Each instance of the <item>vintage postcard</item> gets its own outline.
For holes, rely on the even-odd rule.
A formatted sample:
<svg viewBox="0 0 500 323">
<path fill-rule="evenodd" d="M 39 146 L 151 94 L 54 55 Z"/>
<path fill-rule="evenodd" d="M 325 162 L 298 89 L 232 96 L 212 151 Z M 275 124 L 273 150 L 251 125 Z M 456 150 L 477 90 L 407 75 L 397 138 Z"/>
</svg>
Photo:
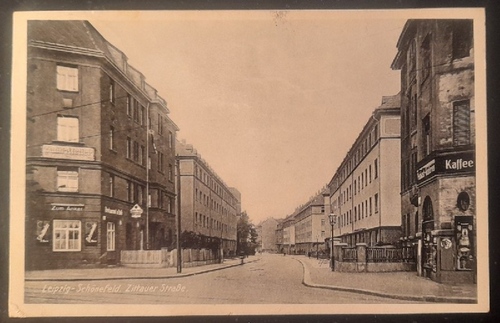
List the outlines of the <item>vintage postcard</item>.
<svg viewBox="0 0 500 323">
<path fill-rule="evenodd" d="M 489 312 L 486 116 L 485 9 L 447 9 L 439 10 L 230 10 L 15 12 L 14 17 L 11 166 L 9 315 L 13 317 L 322 314 L 448 313 Z"/>
</svg>

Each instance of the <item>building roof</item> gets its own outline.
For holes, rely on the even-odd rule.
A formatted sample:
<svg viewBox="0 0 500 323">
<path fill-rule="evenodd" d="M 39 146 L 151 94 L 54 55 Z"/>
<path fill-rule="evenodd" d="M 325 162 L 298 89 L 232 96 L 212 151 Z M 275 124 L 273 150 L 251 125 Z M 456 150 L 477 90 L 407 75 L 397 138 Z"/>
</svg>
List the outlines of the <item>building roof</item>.
<svg viewBox="0 0 500 323">
<path fill-rule="evenodd" d="M 167 106 L 167 102 L 162 98 L 152 86 L 145 82 L 145 78 L 143 74 L 132 66 L 128 64 L 128 60 L 127 56 L 104 38 L 93 26 L 90 22 L 82 20 L 30 20 L 28 24 L 28 44 L 42 46 L 55 50 L 62 50 L 94 56 L 107 58 L 116 68 L 138 88 L 153 102 L 160 104 L 169 113 Z M 179 128 L 170 120 L 177 130 Z"/>
<path fill-rule="evenodd" d="M 351 157 L 356 150 L 365 133 L 376 123 L 379 121 L 382 114 L 400 114 L 401 98 L 400 92 L 399 94 L 388 96 L 382 96 L 381 105 L 374 109 L 372 115 L 365 124 L 355 140 L 346 154 L 342 162 L 337 168 L 328 185 L 331 186 L 333 181 L 337 175 L 339 171 L 343 168 L 345 164 Z"/>
</svg>

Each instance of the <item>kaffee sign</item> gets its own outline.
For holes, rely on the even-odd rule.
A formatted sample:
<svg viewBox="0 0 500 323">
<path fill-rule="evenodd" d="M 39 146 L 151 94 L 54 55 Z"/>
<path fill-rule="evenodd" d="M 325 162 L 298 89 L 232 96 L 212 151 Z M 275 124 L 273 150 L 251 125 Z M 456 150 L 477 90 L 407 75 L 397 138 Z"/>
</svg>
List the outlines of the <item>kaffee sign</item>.
<svg viewBox="0 0 500 323">
<path fill-rule="evenodd" d="M 417 179 L 419 183 L 437 174 L 445 174 L 460 173 L 475 172 L 475 157 L 473 152 L 468 152 L 464 153 L 456 153 L 442 156 L 438 156 L 432 159 L 421 162 L 417 166 Z"/>
</svg>

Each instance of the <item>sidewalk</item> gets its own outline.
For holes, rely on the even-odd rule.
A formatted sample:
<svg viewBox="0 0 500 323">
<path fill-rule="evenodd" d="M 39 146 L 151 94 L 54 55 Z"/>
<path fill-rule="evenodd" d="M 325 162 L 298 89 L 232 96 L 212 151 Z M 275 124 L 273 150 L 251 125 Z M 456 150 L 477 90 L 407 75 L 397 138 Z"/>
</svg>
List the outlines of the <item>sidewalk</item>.
<svg viewBox="0 0 500 323">
<path fill-rule="evenodd" d="M 75 269 L 60 269 L 32 271 L 26 271 L 25 276 L 25 281 L 75 281 L 98 280 L 111 280 L 134 279 L 160 279 L 185 277 L 214 271 L 233 267 L 241 265 L 241 259 L 235 258 L 233 259 L 225 259 L 222 264 L 213 264 L 201 266 L 182 268 L 182 273 L 177 273 L 177 267 L 159 268 L 138 268 L 117 266 L 115 267 Z M 251 263 L 260 259 L 254 256 L 250 256 L 244 259 L 244 263 Z"/>
<path fill-rule="evenodd" d="M 309 258 L 305 256 L 294 256 L 295 259 L 302 263 L 304 270 L 303 284 L 310 287 L 330 289 L 353 292 L 404 300 L 431 302 L 464 303 L 477 303 L 477 285 L 472 284 L 454 285 L 441 284 L 425 278 L 417 276 L 415 272 L 360 273 L 332 272 L 329 266 L 329 260 L 318 260 L 314 258 Z"/>
</svg>

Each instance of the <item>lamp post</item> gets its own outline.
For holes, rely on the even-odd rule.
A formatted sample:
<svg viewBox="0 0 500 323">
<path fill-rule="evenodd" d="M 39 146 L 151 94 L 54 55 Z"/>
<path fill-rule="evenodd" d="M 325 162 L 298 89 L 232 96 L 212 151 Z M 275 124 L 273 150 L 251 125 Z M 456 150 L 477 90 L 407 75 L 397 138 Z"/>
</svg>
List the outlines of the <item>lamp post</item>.
<svg viewBox="0 0 500 323">
<path fill-rule="evenodd" d="M 336 215 L 332 213 L 331 212 L 328 216 L 331 227 L 331 270 L 334 271 L 335 262 L 334 257 L 334 226 L 336 223 Z"/>
</svg>

